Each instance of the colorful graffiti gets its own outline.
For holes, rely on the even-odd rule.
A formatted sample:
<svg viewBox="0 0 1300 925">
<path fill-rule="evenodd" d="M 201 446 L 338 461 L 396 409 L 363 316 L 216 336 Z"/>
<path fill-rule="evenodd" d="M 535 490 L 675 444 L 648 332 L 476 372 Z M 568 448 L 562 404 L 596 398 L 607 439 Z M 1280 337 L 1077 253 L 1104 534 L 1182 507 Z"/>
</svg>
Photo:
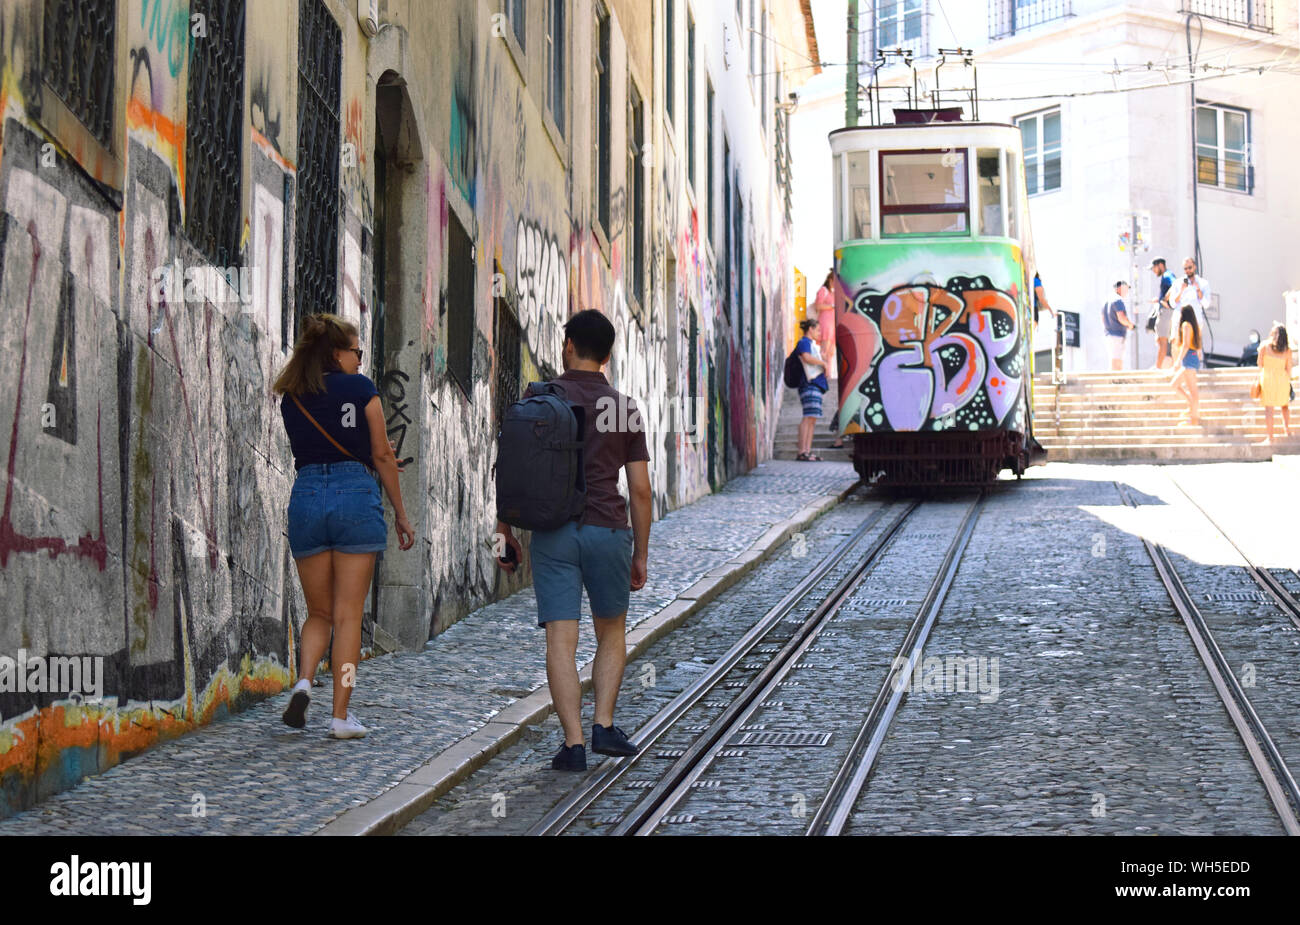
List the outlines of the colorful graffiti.
<svg viewBox="0 0 1300 925">
<path fill-rule="evenodd" d="M 839 282 L 850 295 L 847 307 L 839 308 L 836 334 L 842 395 L 840 420 L 843 433 L 888 431 L 1021 429 L 1023 410 L 1021 397 L 1026 359 L 1023 272 L 1018 251 L 987 246 L 944 245 L 944 256 L 919 255 L 914 247 L 907 254 L 891 244 L 846 248 L 840 255 Z M 917 269 L 928 259 L 953 269 L 939 282 L 934 271 Z M 895 280 L 902 276 L 906 281 L 879 288 L 875 280 Z M 871 264 L 888 264 L 871 272 Z"/>
</svg>

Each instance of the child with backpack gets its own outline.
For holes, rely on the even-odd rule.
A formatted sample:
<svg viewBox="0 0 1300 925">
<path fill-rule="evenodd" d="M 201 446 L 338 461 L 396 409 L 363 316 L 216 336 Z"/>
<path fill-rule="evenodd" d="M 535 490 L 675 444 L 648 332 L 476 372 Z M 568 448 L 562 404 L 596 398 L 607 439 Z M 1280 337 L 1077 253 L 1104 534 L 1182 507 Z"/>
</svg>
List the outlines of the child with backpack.
<svg viewBox="0 0 1300 925">
<path fill-rule="evenodd" d="M 586 587 L 598 643 L 592 671 L 595 699 L 592 750 L 600 755 L 627 756 L 638 752 L 612 718 L 626 662 L 625 632 L 629 593 L 645 586 L 652 502 L 644 421 L 632 400 L 611 387 L 600 369 L 608 362 L 615 339 L 614 325 L 597 309 L 575 313 L 564 326 L 563 375 L 548 383 L 530 385 L 522 400 L 510 408 L 503 423 L 497 461 L 498 533 L 503 536 L 507 555 L 497 565 L 513 573 L 522 552 L 511 525 L 533 530 L 530 550 L 539 626 L 546 629 L 547 678 L 566 740 L 551 763 L 555 770 L 586 770 L 585 742 L 581 725 L 581 686 L 575 661 L 582 590 Z M 626 472 L 630 506 L 618 491 L 620 469 Z"/>
<path fill-rule="evenodd" d="M 797 461 L 821 461 L 821 457 L 811 451 L 811 447 L 816 425 L 822 414 L 822 396 L 829 388 L 826 372 L 829 366 L 822 358 L 818 338 L 820 327 L 819 320 L 810 319 L 799 322 L 803 334 L 787 362 L 786 384 L 798 389 L 803 414 L 799 428 Z M 797 385 L 791 382 L 795 368 L 791 360 L 797 357 L 800 363 L 801 384 Z"/>
</svg>

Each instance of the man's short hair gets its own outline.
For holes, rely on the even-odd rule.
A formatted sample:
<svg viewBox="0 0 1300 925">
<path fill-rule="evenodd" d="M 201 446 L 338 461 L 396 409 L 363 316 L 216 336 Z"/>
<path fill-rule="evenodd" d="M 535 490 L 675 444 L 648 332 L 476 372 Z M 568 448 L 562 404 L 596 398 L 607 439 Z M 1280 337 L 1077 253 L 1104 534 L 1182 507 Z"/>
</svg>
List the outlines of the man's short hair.
<svg viewBox="0 0 1300 925">
<path fill-rule="evenodd" d="M 1158 265 L 1163 266 L 1167 266 L 1167 261 L 1162 257 L 1158 257 L 1153 259 L 1150 266 L 1154 267 Z"/>
<path fill-rule="evenodd" d="M 1126 285 L 1126 281 L 1120 280 L 1115 282 L 1114 287 L 1117 292 L 1120 287 Z"/>
<path fill-rule="evenodd" d="M 595 309 L 587 309 L 574 314 L 564 325 L 565 339 L 573 342 L 576 354 L 583 359 L 594 361 L 604 361 L 610 356 L 616 336 L 615 328 L 603 313 Z"/>
</svg>

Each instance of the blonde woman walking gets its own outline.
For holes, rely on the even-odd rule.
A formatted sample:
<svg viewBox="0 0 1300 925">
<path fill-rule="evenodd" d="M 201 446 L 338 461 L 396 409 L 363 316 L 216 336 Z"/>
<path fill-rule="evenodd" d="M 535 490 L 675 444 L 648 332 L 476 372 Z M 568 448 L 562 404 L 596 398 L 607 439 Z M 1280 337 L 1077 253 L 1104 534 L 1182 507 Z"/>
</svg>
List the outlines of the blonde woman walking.
<svg viewBox="0 0 1300 925">
<path fill-rule="evenodd" d="M 386 437 L 385 421 L 376 387 L 369 378 L 358 373 L 362 358 L 356 326 L 331 314 L 309 315 L 289 361 L 272 389 L 282 396 L 281 409 L 297 472 L 288 507 L 288 537 L 309 612 L 301 631 L 299 678 L 282 718 L 291 728 L 305 727 L 312 680 L 333 634 L 330 662 L 333 674 L 333 714 L 328 735 L 339 739 L 364 737 L 368 730 L 347 710 L 360 656 L 362 608 L 371 584 L 377 552 L 386 548 L 387 534 L 379 485 L 369 471 L 374 468 L 393 506 L 400 549 L 410 549 L 415 539 L 402 502 L 395 454 Z"/>
<path fill-rule="evenodd" d="M 1274 408 L 1281 408 L 1283 438 L 1290 437 L 1290 423 L 1289 404 L 1291 400 L 1290 372 L 1292 365 L 1292 355 L 1285 326 L 1277 322 L 1271 330 L 1268 340 L 1259 347 L 1257 364 L 1261 369 L 1258 382 L 1260 392 L 1258 399 L 1265 409 L 1266 439 L 1258 445 L 1271 445 L 1274 441 Z"/>
<path fill-rule="evenodd" d="M 1179 423 L 1199 425 L 1199 393 L 1196 375 L 1202 364 L 1202 349 L 1201 338 L 1195 310 L 1191 305 L 1181 308 L 1178 325 L 1178 333 L 1171 347 L 1175 372 L 1171 380 L 1174 390 L 1188 401 L 1188 413 L 1180 417 Z"/>
</svg>

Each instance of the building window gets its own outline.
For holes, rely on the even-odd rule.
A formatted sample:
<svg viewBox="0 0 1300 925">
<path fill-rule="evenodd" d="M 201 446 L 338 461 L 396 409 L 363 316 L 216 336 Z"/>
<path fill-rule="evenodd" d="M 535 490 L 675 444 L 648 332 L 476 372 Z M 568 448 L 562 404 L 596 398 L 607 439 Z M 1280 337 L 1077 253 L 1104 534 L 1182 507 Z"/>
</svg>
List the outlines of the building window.
<svg viewBox="0 0 1300 925">
<path fill-rule="evenodd" d="M 191 0 L 191 15 L 202 14 L 206 17 L 208 35 L 204 40 L 191 42 L 186 125 L 186 233 L 190 241 L 217 267 L 230 267 L 237 264 L 241 221 L 241 162 L 243 114 L 245 0 Z"/>
<path fill-rule="evenodd" d="M 696 109 L 697 105 L 696 92 L 695 57 L 695 26 L 693 18 L 688 12 L 686 77 L 687 81 L 687 151 L 686 156 L 688 181 L 692 189 L 696 190 L 696 159 L 697 155 L 696 138 Z"/>
<path fill-rule="evenodd" d="M 564 135 L 565 113 L 564 102 L 565 80 L 564 68 L 565 62 L 565 0 L 548 0 L 549 4 L 546 35 L 547 105 L 555 125 L 562 137 Z"/>
<path fill-rule="evenodd" d="M 1227 23 L 1267 32 L 1273 32 L 1273 7 L 1272 0 L 1182 0 L 1180 12 L 1198 14 L 1205 17 Z"/>
<path fill-rule="evenodd" d="M 748 69 L 751 93 L 754 87 L 754 76 L 757 71 L 755 57 L 756 50 L 753 33 L 756 20 L 755 11 L 755 0 L 749 0 L 748 9 L 749 32 L 743 34 L 748 45 Z"/>
<path fill-rule="evenodd" d="M 521 51 L 526 51 L 526 0 L 505 0 L 506 17 L 510 24 L 513 35 Z"/>
<path fill-rule="evenodd" d="M 522 396 L 521 343 L 521 332 L 512 298 L 500 295 L 494 299 L 494 348 L 496 369 L 495 382 L 495 404 L 494 415 L 495 429 L 499 432 L 506 410 Z M 496 268 L 500 273 L 499 263 Z"/>
<path fill-rule="evenodd" d="M 1196 154 L 1198 183 L 1243 192 L 1253 192 L 1253 180 L 1250 159 L 1249 111 L 1215 105 L 1198 105 L 1196 113 Z"/>
<path fill-rule="evenodd" d="M 722 200 L 723 208 L 723 257 L 722 262 L 723 296 L 729 320 L 732 320 L 732 206 L 731 179 L 730 166 L 731 160 L 729 140 L 724 133 L 722 166 L 723 178 Z"/>
<path fill-rule="evenodd" d="M 1060 189 L 1062 181 L 1061 111 L 1057 109 L 1017 118 L 1016 123 L 1021 130 L 1025 167 L 1026 190 L 1029 195 Z"/>
<path fill-rule="evenodd" d="M 707 202 L 706 214 L 707 218 L 706 233 L 711 242 L 715 239 L 716 225 L 715 165 L 715 134 L 714 125 L 715 95 L 711 81 L 706 76 L 706 190 L 705 194 Z"/>
<path fill-rule="evenodd" d="M 967 183 L 967 161 L 965 149 L 954 150 L 929 150 L 880 153 L 880 169 L 882 236 L 918 234 L 968 234 L 969 193 Z"/>
<path fill-rule="evenodd" d="M 107 147 L 111 147 L 114 104 L 114 84 L 116 37 L 116 3 L 112 0 L 45 0 L 43 25 L 45 62 L 44 75 L 45 82 L 92 135 Z"/>
<path fill-rule="evenodd" d="M 298 56 L 298 186 L 296 206 L 296 243 L 295 300 L 305 313 L 335 312 L 338 298 L 337 264 L 339 191 L 341 40 L 340 29 L 320 0 L 300 0 Z"/>
<path fill-rule="evenodd" d="M 923 13 L 921 0 L 879 0 L 876 9 L 875 33 L 877 50 L 907 46 L 920 51 L 907 43 L 915 43 L 922 38 Z"/>
<path fill-rule="evenodd" d="M 644 171 L 641 161 L 641 155 L 644 149 L 644 124 L 642 100 L 634 85 L 628 84 L 627 134 L 628 138 L 627 161 L 627 188 L 629 201 L 626 210 L 631 253 L 628 268 L 631 275 L 628 286 L 630 293 L 638 305 L 644 305 L 643 281 L 645 260 L 644 251 Z"/>
<path fill-rule="evenodd" d="M 610 80 L 610 24 L 608 11 L 598 3 L 595 9 L 596 21 L 596 57 L 594 62 L 596 111 L 597 124 L 595 134 L 595 194 L 598 222 L 607 237 L 610 227 L 610 107 L 611 103 Z"/>
<path fill-rule="evenodd" d="M 767 129 L 767 114 L 770 104 L 767 98 L 767 61 L 768 57 L 767 40 L 767 12 L 765 3 L 761 9 L 759 25 L 759 97 L 760 121 L 763 131 Z"/>
<path fill-rule="evenodd" d="M 468 398 L 472 395 L 472 360 L 475 317 L 474 283 L 475 279 L 474 245 L 453 210 L 449 210 L 448 220 L 447 257 L 446 321 L 447 340 L 446 349 L 447 370 Z"/>
<path fill-rule="evenodd" d="M 665 34 L 665 113 L 670 122 L 675 122 L 675 19 L 674 15 L 676 0 L 665 0 L 665 18 L 664 22 Z"/>
<path fill-rule="evenodd" d="M 1041 24 L 1063 19 L 1072 16 L 1072 0 L 988 0 L 988 20 L 990 41 L 1014 35 Z M 1210 0 L 1210 2 L 1221 2 L 1221 0 Z"/>
<path fill-rule="evenodd" d="M 846 155 L 847 161 L 849 197 L 848 210 L 849 223 L 843 234 L 846 239 L 866 239 L 872 237 L 871 220 L 870 170 L 870 152 L 850 152 Z M 835 179 L 839 180 L 838 173 Z"/>
</svg>

